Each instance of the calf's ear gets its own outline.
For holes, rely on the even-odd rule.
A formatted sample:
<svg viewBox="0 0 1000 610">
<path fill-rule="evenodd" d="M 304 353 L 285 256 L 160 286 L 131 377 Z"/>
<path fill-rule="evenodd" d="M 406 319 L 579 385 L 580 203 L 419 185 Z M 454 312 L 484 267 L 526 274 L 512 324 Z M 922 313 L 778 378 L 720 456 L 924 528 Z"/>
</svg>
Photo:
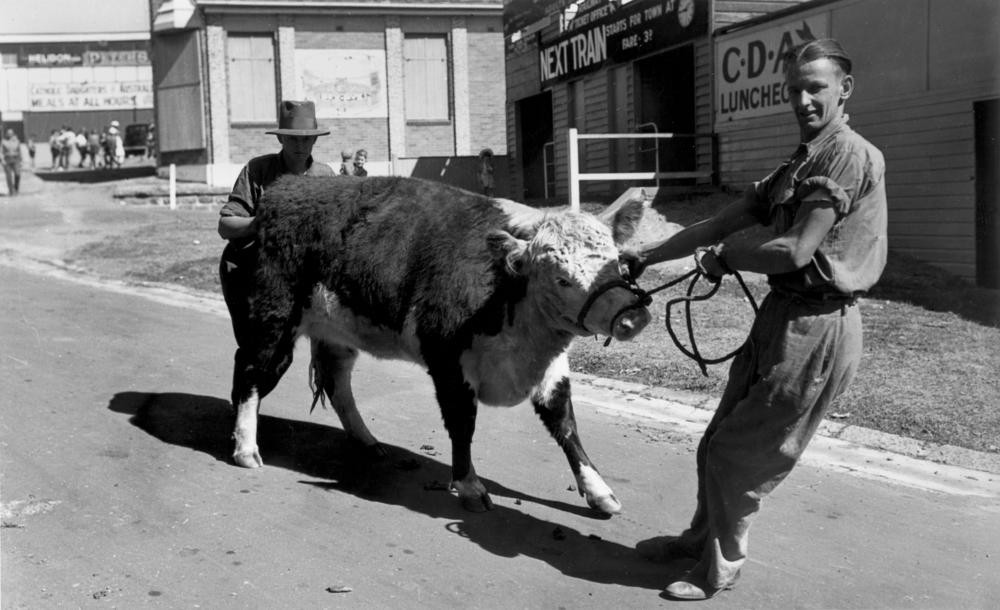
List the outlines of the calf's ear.
<svg viewBox="0 0 1000 610">
<path fill-rule="evenodd" d="M 495 260 L 502 260 L 508 272 L 514 275 L 520 274 L 524 268 L 527 248 L 527 242 L 516 238 L 505 230 L 493 230 L 487 236 L 487 243 L 490 253 Z"/>
<path fill-rule="evenodd" d="M 611 228 L 614 241 L 616 245 L 621 246 L 631 238 L 637 231 L 645 209 L 645 199 L 644 194 L 629 198 L 621 203 L 610 207 L 599 215 L 600 219 Z"/>
</svg>

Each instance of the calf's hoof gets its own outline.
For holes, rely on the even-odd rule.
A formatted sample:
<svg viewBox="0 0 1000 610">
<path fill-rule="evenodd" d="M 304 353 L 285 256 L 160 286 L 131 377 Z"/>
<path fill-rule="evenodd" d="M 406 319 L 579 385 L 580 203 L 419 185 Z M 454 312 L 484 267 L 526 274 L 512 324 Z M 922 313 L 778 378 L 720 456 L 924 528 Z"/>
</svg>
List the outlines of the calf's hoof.
<svg viewBox="0 0 1000 610">
<path fill-rule="evenodd" d="M 263 462 L 259 452 L 255 447 L 253 450 L 235 451 L 233 455 L 233 460 L 236 465 L 246 468 L 258 468 L 263 466 Z"/>
<path fill-rule="evenodd" d="M 613 494 L 596 497 L 588 497 L 587 502 L 590 507 L 609 516 L 619 514 L 622 509 L 622 505 Z"/>
<path fill-rule="evenodd" d="M 607 515 L 614 515 L 621 512 L 622 506 L 611 489 L 592 465 L 582 465 L 577 476 L 578 488 L 581 495 L 585 497 L 589 506 Z"/>
<path fill-rule="evenodd" d="M 450 486 L 458 492 L 459 498 L 464 509 L 471 512 L 481 513 L 492 510 L 494 506 L 490 497 L 481 482 L 477 480 L 472 484 L 461 481 L 453 481 Z"/>
<path fill-rule="evenodd" d="M 383 444 L 377 442 L 370 445 L 363 445 L 362 448 L 363 453 L 372 461 L 380 461 L 389 457 L 389 452 Z"/>
</svg>

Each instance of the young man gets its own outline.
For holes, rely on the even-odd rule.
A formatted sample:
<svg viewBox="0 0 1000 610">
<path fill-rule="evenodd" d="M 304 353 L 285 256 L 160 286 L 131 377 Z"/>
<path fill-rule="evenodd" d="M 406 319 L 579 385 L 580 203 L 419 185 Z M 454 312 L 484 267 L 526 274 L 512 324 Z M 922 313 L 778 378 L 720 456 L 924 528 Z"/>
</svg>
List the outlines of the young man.
<svg viewBox="0 0 1000 610">
<path fill-rule="evenodd" d="M 844 106 L 854 89 L 851 60 L 839 43 L 828 39 L 801 44 L 786 57 L 785 80 L 802 141 L 793 155 L 766 178 L 751 185 L 742 198 L 713 217 L 690 226 L 664 241 L 645 245 L 625 255 L 634 278 L 649 265 L 695 253 L 696 262 L 707 274 L 719 277 L 733 270 L 767 273 L 771 290 L 761 306 L 749 338 L 731 365 L 727 387 L 699 445 L 697 456 L 698 489 L 697 507 L 689 528 L 678 537 L 660 537 L 640 542 L 636 550 L 649 559 L 663 561 L 686 559 L 697 562 L 684 578 L 667 586 L 665 593 L 674 599 L 704 599 L 733 586 L 747 557 L 749 528 L 763 498 L 791 472 L 832 401 L 844 391 L 856 372 L 862 352 L 862 327 L 856 299 L 878 280 L 886 262 L 886 205 L 883 154 L 848 126 Z M 727 245 L 722 239 L 755 223 L 774 227 L 774 238 L 759 244 Z"/>
<path fill-rule="evenodd" d="M 279 128 L 265 132 L 276 135 L 281 147 L 280 152 L 256 157 L 246 164 L 241 171 L 226 204 L 221 208 L 218 230 L 221 237 L 229 241 L 220 260 L 220 278 L 224 298 L 230 313 L 237 345 L 235 357 L 236 370 L 241 370 L 242 346 L 247 345 L 246 326 L 249 313 L 249 295 L 254 279 L 254 262 L 256 258 L 255 225 L 254 221 L 258 204 L 266 187 L 284 174 L 303 175 L 334 175 L 332 168 L 324 163 L 315 162 L 311 153 L 318 136 L 330 134 L 328 130 L 317 128 L 314 104 L 309 101 L 282 101 L 279 110 Z"/>
</svg>

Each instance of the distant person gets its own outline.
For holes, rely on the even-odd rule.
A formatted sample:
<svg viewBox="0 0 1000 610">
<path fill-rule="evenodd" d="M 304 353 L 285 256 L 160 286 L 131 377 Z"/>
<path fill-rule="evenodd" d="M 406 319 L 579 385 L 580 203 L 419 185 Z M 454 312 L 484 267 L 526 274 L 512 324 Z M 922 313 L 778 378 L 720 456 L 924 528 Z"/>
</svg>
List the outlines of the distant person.
<svg viewBox="0 0 1000 610">
<path fill-rule="evenodd" d="M 349 150 L 344 150 L 340 153 L 342 159 L 339 170 L 339 175 L 353 175 L 353 166 L 354 152 Z"/>
<path fill-rule="evenodd" d="M 0 157 L 4 170 L 9 197 L 17 195 L 19 191 L 21 172 L 22 159 L 21 143 L 13 129 L 8 128 L 0 144 Z"/>
<path fill-rule="evenodd" d="M 106 138 L 105 142 L 106 152 L 106 157 L 109 161 L 108 167 L 112 169 L 121 167 L 125 158 L 123 141 L 119 129 L 120 125 L 117 120 L 112 120 L 106 132 Z"/>
<path fill-rule="evenodd" d="M 156 157 L 157 138 L 156 137 L 156 127 L 155 123 L 150 123 L 148 129 L 146 139 L 146 158 L 152 159 Z"/>
<path fill-rule="evenodd" d="M 88 151 L 87 131 L 83 128 L 81 128 L 76 132 L 75 147 L 78 152 L 80 159 L 78 164 L 78 168 L 83 168 L 87 157 Z"/>
<path fill-rule="evenodd" d="M 478 176 L 480 184 L 484 194 L 488 197 L 493 197 L 495 189 L 494 176 L 494 168 L 492 164 L 493 156 L 493 151 L 489 148 L 483 148 L 479 154 L 479 167 Z"/>
<path fill-rule="evenodd" d="M 257 246 L 255 218 L 258 204 L 266 188 L 282 175 L 335 175 L 330 165 L 314 160 L 311 153 L 318 136 L 330 134 L 329 130 L 319 128 L 316 121 L 314 102 L 286 100 L 280 103 L 278 129 L 265 132 L 276 135 L 281 147 L 279 152 L 253 158 L 241 170 L 226 204 L 222 207 L 218 224 L 219 236 L 229 241 L 222 254 L 219 271 L 223 295 L 229 311 L 237 344 L 235 359 L 236 370 L 243 370 L 245 354 L 244 349 L 249 340 L 247 328 L 249 312 L 249 298 L 254 280 L 254 264 Z"/>
<path fill-rule="evenodd" d="M 106 163 L 106 159 L 103 153 L 102 138 L 98 130 L 94 129 L 89 132 L 87 136 L 87 150 L 90 160 L 90 168 L 95 169 Z"/>
<path fill-rule="evenodd" d="M 359 149 L 355 154 L 353 163 L 354 167 L 353 171 L 353 175 L 363 177 L 368 175 L 365 165 L 367 158 L 367 151 L 364 149 Z"/>
<path fill-rule="evenodd" d="M 33 171 L 35 168 L 36 146 L 34 141 L 36 137 L 32 133 L 27 140 L 27 149 L 30 161 L 30 167 Z"/>
<path fill-rule="evenodd" d="M 51 159 L 51 165 L 50 169 L 54 170 L 60 165 L 60 154 L 61 150 L 60 137 L 60 131 L 56 129 L 52 129 L 48 141 L 50 149 Z"/>
<path fill-rule="evenodd" d="M 887 259 L 887 209 L 884 155 L 849 126 L 845 106 L 854 89 L 851 58 L 836 40 L 820 38 L 795 47 L 784 57 L 784 80 L 801 141 L 791 156 L 769 175 L 749 186 L 742 197 L 711 217 L 691 225 L 668 238 L 622 254 L 634 280 L 646 266 L 694 254 L 697 267 L 717 281 L 734 270 L 767 274 L 770 290 L 759 309 L 748 338 L 730 366 L 726 388 L 700 442 L 696 456 L 697 506 L 688 528 L 679 535 L 641 541 L 636 550 L 649 559 L 663 561 L 687 560 L 696 562 L 686 575 L 665 587 L 665 596 L 683 600 L 705 599 L 734 586 L 748 558 L 750 527 L 764 500 L 792 471 L 833 401 L 848 387 L 862 359 L 862 322 L 857 300 L 879 279 Z M 745 242 L 724 240 L 738 231 L 755 226 L 769 226 L 774 234 L 768 239 Z"/>
<path fill-rule="evenodd" d="M 64 126 L 61 131 L 59 140 L 60 148 L 60 170 L 65 170 L 69 169 L 72 151 L 75 146 L 76 139 L 76 135 L 69 126 Z"/>
</svg>

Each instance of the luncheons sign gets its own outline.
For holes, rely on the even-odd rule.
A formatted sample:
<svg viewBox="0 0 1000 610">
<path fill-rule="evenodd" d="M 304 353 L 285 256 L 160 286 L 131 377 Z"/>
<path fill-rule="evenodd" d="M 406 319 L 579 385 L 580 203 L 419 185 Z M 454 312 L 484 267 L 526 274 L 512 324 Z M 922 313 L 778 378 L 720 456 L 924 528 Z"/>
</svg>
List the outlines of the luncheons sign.
<svg viewBox="0 0 1000 610">
<path fill-rule="evenodd" d="M 728 38 L 720 38 L 716 44 L 716 124 L 720 125 L 730 121 L 771 115 L 789 111 L 789 101 L 787 89 L 784 84 L 784 68 L 783 55 L 794 46 L 806 41 L 829 36 L 829 13 L 822 13 L 806 17 L 801 17 L 744 35 Z"/>
<path fill-rule="evenodd" d="M 708 0 L 635 0 L 621 7 L 611 3 L 598 4 L 593 9 L 578 15 L 568 23 L 565 34 L 540 48 L 540 79 L 543 87 L 559 81 L 575 78 L 599 68 L 609 62 L 625 62 L 660 49 L 704 35 L 708 32 Z"/>
</svg>

